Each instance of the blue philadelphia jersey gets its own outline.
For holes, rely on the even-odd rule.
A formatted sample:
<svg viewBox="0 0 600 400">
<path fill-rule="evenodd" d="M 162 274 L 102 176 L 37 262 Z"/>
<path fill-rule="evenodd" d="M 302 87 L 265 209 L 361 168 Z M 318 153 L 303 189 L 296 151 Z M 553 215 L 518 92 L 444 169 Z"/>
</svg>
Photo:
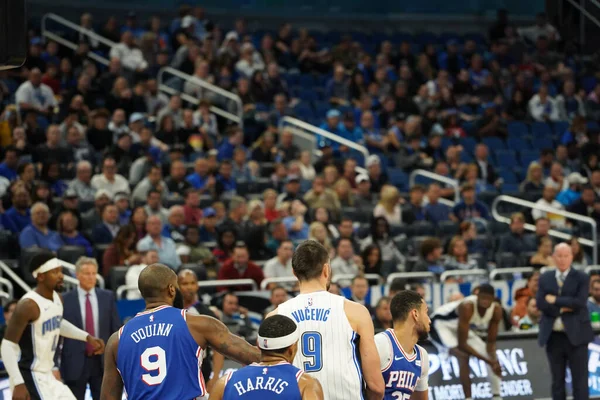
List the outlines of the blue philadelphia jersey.
<svg viewBox="0 0 600 400">
<path fill-rule="evenodd" d="M 186 321 L 186 311 L 168 306 L 161 306 L 154 309 L 139 313 L 122 327 L 119 333 L 120 337 L 117 356 L 117 367 L 121 375 L 128 398 L 137 400 L 166 399 L 174 399 L 189 400 L 206 395 L 204 380 L 201 371 L 203 352 L 190 333 Z"/>
<path fill-rule="evenodd" d="M 278 364 L 266 366 L 255 363 L 234 372 L 229 372 L 227 376 L 227 381 L 224 392 L 223 400 L 234 400 L 238 399 L 249 400 L 268 400 L 275 399 L 298 400 L 302 400 L 298 382 L 304 372 L 289 363 L 283 362 Z"/>
<path fill-rule="evenodd" d="M 409 399 L 416 389 L 420 391 L 427 389 L 428 358 L 424 349 L 415 344 L 413 354 L 410 356 L 403 350 L 396 337 L 391 329 L 376 335 L 376 342 L 381 359 L 382 367 L 382 373 L 385 384 L 385 393 L 384 400 L 398 400 Z M 420 382 L 423 377 L 424 381 Z"/>
</svg>

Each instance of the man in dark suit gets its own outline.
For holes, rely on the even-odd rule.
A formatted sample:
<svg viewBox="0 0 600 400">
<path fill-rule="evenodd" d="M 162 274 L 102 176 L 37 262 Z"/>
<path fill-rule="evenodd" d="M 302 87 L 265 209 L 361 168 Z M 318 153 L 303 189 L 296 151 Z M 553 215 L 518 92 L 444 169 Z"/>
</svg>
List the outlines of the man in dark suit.
<svg viewBox="0 0 600 400">
<path fill-rule="evenodd" d="M 101 338 L 106 342 L 113 333 L 120 328 L 121 322 L 117 311 L 114 294 L 110 291 L 96 288 L 96 276 L 98 268 L 96 260 L 88 257 L 81 257 L 76 264 L 76 274 L 79 281 L 79 286 L 63 295 L 64 303 L 64 313 L 63 318 L 94 336 Z M 60 369 L 62 378 L 78 400 L 84 399 L 87 384 L 89 383 L 93 399 L 99 400 L 103 375 L 103 356 L 92 354 L 85 343 L 65 338 L 61 354 Z"/>
<path fill-rule="evenodd" d="M 489 163 L 488 156 L 489 151 L 487 145 L 483 144 L 478 144 L 475 149 L 475 162 L 478 168 L 478 178 L 488 184 L 492 185 L 496 183 L 498 176 L 493 166 Z"/>
<path fill-rule="evenodd" d="M 552 400 L 566 400 L 565 380 L 567 361 L 571 371 L 574 400 L 585 400 L 589 399 L 588 386 L 588 343 L 593 340 L 593 333 L 587 307 L 587 300 L 589 289 L 589 275 L 570 267 L 574 256 L 569 245 L 565 243 L 556 245 L 553 256 L 557 269 L 542 274 L 539 281 L 539 287 L 536 297 L 538 307 L 542 313 L 539 325 L 538 343 L 545 347 L 550 366 L 552 378 Z"/>
<path fill-rule="evenodd" d="M 118 223 L 119 217 L 119 213 L 115 204 L 106 204 L 102 211 L 102 222 L 98 224 L 93 228 L 92 235 L 93 242 L 96 244 L 111 244 L 118 232 L 120 227 Z"/>
</svg>

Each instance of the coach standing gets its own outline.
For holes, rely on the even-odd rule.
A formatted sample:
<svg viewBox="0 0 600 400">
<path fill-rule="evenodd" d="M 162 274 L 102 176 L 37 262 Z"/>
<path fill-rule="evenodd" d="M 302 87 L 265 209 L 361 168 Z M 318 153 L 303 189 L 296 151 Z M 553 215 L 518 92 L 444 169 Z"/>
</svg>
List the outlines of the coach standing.
<svg viewBox="0 0 600 400">
<path fill-rule="evenodd" d="M 552 400 L 566 400 L 565 378 L 567 364 L 571 371 L 574 400 L 585 400 L 589 399 L 588 386 L 588 343 L 593 340 L 593 333 L 587 308 L 587 300 L 589 288 L 589 279 L 588 275 L 571 267 L 573 256 L 572 251 L 569 245 L 563 243 L 556 246 L 553 256 L 557 269 L 552 271 L 545 272 L 540 278 L 538 291 L 536 297 L 538 307 L 542 313 L 539 328 L 538 342 L 541 346 L 545 346 L 552 377 Z"/>
<path fill-rule="evenodd" d="M 94 336 L 101 338 L 106 342 L 109 338 L 121 325 L 113 292 L 95 287 L 97 279 L 98 266 L 95 259 L 87 257 L 81 257 L 76 264 L 76 275 L 79 282 L 79 286 L 63 295 L 64 305 L 64 314 L 63 318 Z M 99 399 L 103 375 L 103 355 L 93 355 L 84 342 L 65 339 L 61 356 L 60 367 L 62 378 L 78 400 L 84 400 L 87 383 L 90 384 L 91 393 L 94 400 Z"/>
</svg>

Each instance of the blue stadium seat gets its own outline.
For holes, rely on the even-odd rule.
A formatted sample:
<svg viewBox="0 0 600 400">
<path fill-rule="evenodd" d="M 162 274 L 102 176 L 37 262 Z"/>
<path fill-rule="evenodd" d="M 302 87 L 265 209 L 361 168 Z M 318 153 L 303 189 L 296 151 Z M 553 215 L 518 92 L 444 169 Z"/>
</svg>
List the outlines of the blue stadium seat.
<svg viewBox="0 0 600 400">
<path fill-rule="evenodd" d="M 502 150 L 506 149 L 506 145 L 505 142 L 501 139 L 497 137 L 487 137 L 482 140 L 483 143 L 487 145 L 490 150 L 491 151 L 495 151 L 499 149 Z"/>
<path fill-rule="evenodd" d="M 305 89 L 310 88 L 316 84 L 315 80 L 312 74 L 301 74 L 299 77 L 298 84 Z"/>
<path fill-rule="evenodd" d="M 549 148 L 554 148 L 554 144 L 553 140 L 551 136 L 541 136 L 539 137 L 534 137 L 531 142 L 533 146 L 534 149 L 541 150 Z"/>
<path fill-rule="evenodd" d="M 299 94 L 299 98 L 303 101 L 316 101 L 318 98 L 317 92 L 309 88 L 308 89 L 304 89 L 300 90 Z"/>
<path fill-rule="evenodd" d="M 314 103 L 315 113 L 316 117 L 324 120 L 326 116 L 326 113 L 331 109 L 331 105 L 327 102 L 321 101 Z"/>
<path fill-rule="evenodd" d="M 518 194 L 519 192 L 519 183 L 507 183 L 505 182 L 502 187 L 502 193 L 511 195 Z"/>
<path fill-rule="evenodd" d="M 302 120 L 306 120 L 314 118 L 314 113 L 311 106 L 308 103 L 304 102 L 300 102 L 294 109 L 294 111 L 298 118 Z"/>
<path fill-rule="evenodd" d="M 529 135 L 529 131 L 528 127 L 525 123 L 521 122 L 509 122 L 508 125 L 508 133 L 509 137 L 522 138 L 525 136 Z"/>
<path fill-rule="evenodd" d="M 498 166 L 505 168 L 512 167 L 518 165 L 518 163 L 515 150 L 495 150 L 494 153 L 496 161 Z"/>
<path fill-rule="evenodd" d="M 526 151 L 521 151 L 520 154 L 521 165 L 524 169 L 528 169 L 527 168 L 531 162 L 536 161 L 540 158 L 539 157 L 540 152 L 537 150 L 528 150 Z"/>
<path fill-rule="evenodd" d="M 460 155 L 460 161 L 465 163 L 469 163 L 473 162 L 474 159 L 471 153 L 471 152 L 466 151 L 462 151 Z"/>
<path fill-rule="evenodd" d="M 554 122 L 553 125 L 554 134 L 559 136 L 559 137 L 567 130 L 569 126 L 569 122 L 567 121 L 557 121 L 559 122 Z"/>
<path fill-rule="evenodd" d="M 594 88 L 596 86 L 597 82 L 596 78 L 593 76 L 587 76 L 583 78 L 581 83 L 583 88 L 586 92 L 587 93 L 591 92 Z"/>
<path fill-rule="evenodd" d="M 534 122 L 531 127 L 532 127 L 532 133 L 534 140 L 538 138 L 542 137 L 546 138 L 547 137 L 551 138 L 553 133 L 552 132 L 551 126 L 547 123 L 543 122 Z"/>
<path fill-rule="evenodd" d="M 510 184 L 517 184 L 518 180 L 515 174 L 512 170 L 503 170 L 499 171 L 499 176 L 503 179 L 505 183 Z"/>
<path fill-rule="evenodd" d="M 508 148 L 516 151 L 520 152 L 524 150 L 530 150 L 532 147 L 529 140 L 525 138 L 517 137 L 508 137 L 507 142 Z"/>
<path fill-rule="evenodd" d="M 467 137 L 460 140 L 460 144 L 470 153 L 473 154 L 477 143 L 475 139 L 471 137 Z"/>
<path fill-rule="evenodd" d="M 402 169 L 396 168 L 388 168 L 387 172 L 390 183 L 397 187 L 400 191 L 404 191 L 408 190 L 408 176 Z"/>
<path fill-rule="evenodd" d="M 586 125 L 587 125 L 587 130 L 589 131 L 596 132 L 600 131 L 600 125 L 595 121 L 588 121 Z"/>
</svg>

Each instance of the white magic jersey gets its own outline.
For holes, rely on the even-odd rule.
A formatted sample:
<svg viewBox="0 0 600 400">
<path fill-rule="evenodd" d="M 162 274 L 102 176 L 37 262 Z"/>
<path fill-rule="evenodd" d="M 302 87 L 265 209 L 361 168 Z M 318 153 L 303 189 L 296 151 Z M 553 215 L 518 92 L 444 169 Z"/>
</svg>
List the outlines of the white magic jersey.
<svg viewBox="0 0 600 400">
<path fill-rule="evenodd" d="M 362 371 L 358 355 L 358 335 L 353 330 L 344 311 L 345 298 L 329 293 L 327 290 L 299 295 L 278 306 L 278 314 L 288 316 L 296 322 L 299 327 L 301 335 L 297 354 L 293 364 L 319 380 L 323 388 L 325 400 L 346 400 L 363 399 Z"/>
<path fill-rule="evenodd" d="M 30 291 L 23 296 L 22 299 L 31 299 L 38 305 L 40 313 L 38 319 L 28 324 L 24 331 L 19 343 L 21 351 L 21 356 L 19 362 L 20 368 L 42 373 L 50 373 L 54 365 L 54 356 L 58 344 L 60 333 L 60 326 L 63 315 L 63 306 L 58 293 L 54 292 L 52 301 L 45 298 L 34 291 Z"/>
</svg>

